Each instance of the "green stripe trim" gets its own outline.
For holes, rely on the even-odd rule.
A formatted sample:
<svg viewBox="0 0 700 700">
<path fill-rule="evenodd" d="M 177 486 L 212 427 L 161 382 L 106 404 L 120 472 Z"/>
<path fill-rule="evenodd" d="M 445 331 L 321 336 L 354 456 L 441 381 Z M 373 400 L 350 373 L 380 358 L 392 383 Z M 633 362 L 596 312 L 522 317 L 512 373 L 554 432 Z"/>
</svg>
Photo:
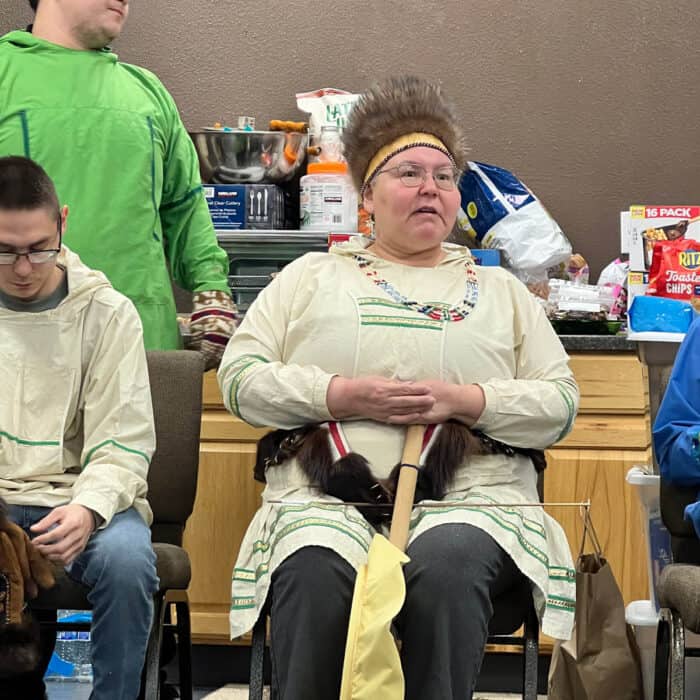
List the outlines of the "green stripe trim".
<svg viewBox="0 0 700 700">
<path fill-rule="evenodd" d="M 437 510 L 441 513 L 449 512 L 453 510 L 458 510 L 468 506 L 470 511 L 477 510 L 483 510 L 469 505 L 469 501 L 485 501 L 493 504 L 498 507 L 496 509 L 508 515 L 517 517 L 522 523 L 524 528 L 546 540 L 546 534 L 544 528 L 538 522 L 523 515 L 522 511 L 517 508 L 511 508 L 503 506 L 499 506 L 495 499 L 482 492 L 474 491 L 461 499 L 463 505 L 455 506 L 454 507 L 446 506 L 442 508 L 431 508 L 431 510 Z M 417 522 L 421 515 L 417 515 L 415 522 Z M 416 508 L 420 507 L 420 504 L 415 504 Z M 410 527 L 415 525 L 413 520 Z"/>
<path fill-rule="evenodd" d="M 395 316 L 363 315 L 361 318 L 361 326 L 385 326 L 404 327 L 416 329 L 431 330 L 442 331 L 444 322 L 430 319 L 399 317 Z"/>
<path fill-rule="evenodd" d="M 0 430 L 0 437 L 4 437 L 18 444 L 26 446 L 60 446 L 60 441 L 34 441 L 21 438 L 8 433 L 5 431 Z"/>
<path fill-rule="evenodd" d="M 566 405 L 568 413 L 568 419 L 563 429 L 557 438 L 555 442 L 559 442 L 562 438 L 568 434 L 575 418 L 575 410 L 574 403 L 568 393 L 560 384 L 558 380 L 554 380 L 554 384 L 560 393 Z"/>
<path fill-rule="evenodd" d="M 549 559 L 547 554 L 528 542 L 521 531 L 511 523 L 500 518 L 495 514 L 490 512 L 486 509 L 475 507 L 471 507 L 466 505 L 447 508 L 434 508 L 426 509 L 411 522 L 410 526 L 412 530 L 424 517 L 439 515 L 454 511 L 460 511 L 464 510 L 482 515 L 490 519 L 501 528 L 514 534 L 523 551 L 538 561 L 543 565 L 549 569 Z"/>
<path fill-rule="evenodd" d="M 388 299 L 379 297 L 360 297 L 356 300 L 359 306 L 381 306 L 403 311 L 415 317 L 416 313 L 412 309 L 401 303 L 392 301 Z M 451 304 L 439 301 L 426 301 L 425 304 L 445 309 L 449 309 Z M 422 317 L 421 313 L 416 316 Z"/>
<path fill-rule="evenodd" d="M 23 140 L 23 145 L 25 157 L 31 158 L 30 149 L 30 141 L 28 123 L 27 115 L 26 110 L 21 110 L 19 114 L 21 125 Z"/>
<path fill-rule="evenodd" d="M 546 540 L 546 533 L 544 527 L 537 521 L 527 517 L 523 514 L 522 510 L 514 507 L 499 506 L 497 501 L 483 492 L 473 491 L 462 501 L 467 505 L 470 500 L 483 501 L 489 502 L 497 506 L 497 509 L 509 515 L 519 518 L 523 524 L 524 528 L 538 535 Z"/>
<path fill-rule="evenodd" d="M 229 410 L 238 417 L 244 420 L 241 414 L 238 399 L 238 393 L 243 380 L 256 365 L 268 363 L 270 362 L 261 355 L 250 355 L 243 355 L 230 365 L 227 370 L 238 365 L 242 365 L 233 375 L 230 380 L 231 384 L 227 393 L 228 397 Z"/>
<path fill-rule="evenodd" d="M 549 578 L 552 580 L 564 580 L 568 581 L 575 582 L 576 574 L 575 570 L 565 567 L 550 567 L 549 572 Z"/>
<path fill-rule="evenodd" d="M 258 565 L 255 571 L 255 582 L 268 573 L 272 552 L 279 542 L 287 536 L 303 528 L 318 527 L 333 529 L 347 536 L 359 545 L 365 552 L 369 552 L 369 545 L 362 537 L 357 534 L 352 526 L 357 526 L 366 532 L 370 541 L 375 533 L 374 529 L 368 523 L 353 507 L 340 504 L 322 504 L 316 503 L 302 506 L 282 506 L 278 508 L 275 519 L 270 526 L 268 540 L 256 540 L 252 546 L 253 553 L 260 554 L 270 553 L 269 557 Z M 277 533 L 277 527 L 283 516 L 317 510 L 328 511 L 342 514 L 349 524 L 345 526 L 340 522 L 323 518 L 318 516 L 304 517 L 287 524 Z M 250 585 L 254 582 L 249 578 L 250 569 L 234 569 L 232 580 Z M 239 571 L 247 574 L 242 577 L 237 575 Z"/>
<path fill-rule="evenodd" d="M 381 306 L 413 313 L 402 304 L 379 298 L 370 297 L 368 298 L 362 298 L 358 299 L 358 306 Z"/>
<path fill-rule="evenodd" d="M 188 192 L 182 197 L 172 202 L 165 204 L 161 205 L 161 211 L 167 211 L 176 207 L 184 203 L 202 191 L 202 185 L 197 186 Z"/>
<path fill-rule="evenodd" d="M 95 452 L 105 446 L 110 444 L 115 447 L 124 451 L 141 457 L 145 460 L 147 464 L 150 464 L 150 459 L 144 452 L 123 445 L 111 439 L 108 439 L 92 448 L 88 453 L 83 464 L 83 468 L 87 467 Z"/>
<path fill-rule="evenodd" d="M 547 597 L 546 607 L 566 612 L 574 613 L 576 606 L 576 601 L 572 599 L 560 596 L 552 595 Z"/>
<path fill-rule="evenodd" d="M 570 615 L 576 615 L 576 605 L 572 608 L 564 607 L 558 605 L 554 605 L 547 603 L 546 607 L 552 610 L 556 610 L 559 612 L 567 613 Z"/>
</svg>

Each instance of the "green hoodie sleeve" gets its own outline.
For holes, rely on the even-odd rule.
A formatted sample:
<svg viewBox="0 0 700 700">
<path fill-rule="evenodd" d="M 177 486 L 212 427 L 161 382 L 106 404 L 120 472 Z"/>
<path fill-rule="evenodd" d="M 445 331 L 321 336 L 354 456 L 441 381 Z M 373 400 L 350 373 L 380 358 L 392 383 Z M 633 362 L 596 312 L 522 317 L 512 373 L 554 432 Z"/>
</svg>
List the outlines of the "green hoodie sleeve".
<svg viewBox="0 0 700 700">
<path fill-rule="evenodd" d="M 164 100 L 166 137 L 162 195 L 160 213 L 166 256 L 170 264 L 173 277 L 180 286 L 192 292 L 215 290 L 229 292 L 227 277 L 228 271 L 228 257 L 218 244 L 202 188 L 196 150 L 181 120 L 172 97 L 162 88 Z"/>
</svg>

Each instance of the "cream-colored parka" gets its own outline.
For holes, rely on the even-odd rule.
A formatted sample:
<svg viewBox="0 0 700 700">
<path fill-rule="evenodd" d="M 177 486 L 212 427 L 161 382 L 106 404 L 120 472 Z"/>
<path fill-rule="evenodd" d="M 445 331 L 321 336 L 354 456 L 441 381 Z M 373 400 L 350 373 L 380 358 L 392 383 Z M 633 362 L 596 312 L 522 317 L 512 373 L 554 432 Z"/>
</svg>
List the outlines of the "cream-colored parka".
<svg viewBox="0 0 700 700">
<path fill-rule="evenodd" d="M 19 312 L 0 307 L 0 495 L 11 504 L 55 507 L 69 503 L 81 504 L 99 513 L 107 526 L 114 514 L 133 505 L 149 525 L 153 516 L 146 500 L 148 468 L 155 444 L 152 408 L 141 323 L 132 302 L 112 288 L 104 275 L 83 265 L 77 256 L 64 247 L 57 262 L 68 271 L 68 295 L 56 308 L 36 313 Z"/>
</svg>

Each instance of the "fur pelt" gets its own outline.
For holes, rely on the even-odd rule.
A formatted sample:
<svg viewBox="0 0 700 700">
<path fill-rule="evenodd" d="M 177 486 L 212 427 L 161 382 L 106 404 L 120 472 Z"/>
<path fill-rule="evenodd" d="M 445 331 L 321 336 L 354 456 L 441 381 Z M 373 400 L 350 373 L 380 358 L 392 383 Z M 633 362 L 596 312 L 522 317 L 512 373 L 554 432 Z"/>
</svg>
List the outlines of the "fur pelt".
<svg viewBox="0 0 700 700">
<path fill-rule="evenodd" d="M 370 162 L 380 149 L 402 136 L 414 132 L 430 133 L 441 140 L 451 155 L 457 167 L 463 171 L 467 162 L 467 148 L 453 107 L 443 95 L 439 84 L 410 76 L 389 79 L 383 83 L 375 84 L 358 99 L 349 115 L 347 124 L 342 133 L 344 151 L 353 181 L 358 191 L 362 189 L 364 177 Z"/>
<path fill-rule="evenodd" d="M 4 557 L 0 558 L 0 678 L 5 678 L 33 670 L 40 661 L 40 628 L 27 608 L 22 609 L 23 588 L 26 584 L 16 556 L 9 563 Z M 5 502 L 0 498 L 0 532 L 5 539 L 4 546 L 12 542 L 14 546 L 31 546 L 18 528 L 8 519 Z M 37 581 L 32 580 L 31 588 L 35 591 L 37 582 L 43 587 L 49 587 L 54 581 L 48 569 L 31 567 L 30 573 Z M 7 531 L 19 532 L 21 537 L 6 538 Z M 37 562 L 33 551 L 30 561 Z"/>
<path fill-rule="evenodd" d="M 0 679 L 29 672 L 36 668 L 40 660 L 41 655 L 40 646 L 40 627 L 30 613 L 24 612 L 21 624 L 0 624 Z M 0 590 L 2 590 L 4 576 L 0 574 Z"/>
<path fill-rule="evenodd" d="M 350 453 L 334 462 L 331 451 L 328 430 L 317 425 L 311 424 L 295 430 L 275 430 L 265 435 L 258 443 L 254 473 L 255 480 L 265 483 L 265 470 L 274 467 L 294 457 L 311 483 L 321 491 L 346 502 L 365 503 L 371 507 L 358 506 L 358 510 L 375 527 L 391 518 L 392 505 L 398 482 L 400 464 L 395 466 L 387 479 L 378 479 L 373 475 L 366 459 L 357 453 Z M 546 467 L 544 453 L 540 450 L 512 447 L 471 429 L 461 423 L 450 421 L 444 425 L 427 454 L 424 466 L 419 471 L 414 501 L 442 499 L 451 486 L 457 469 L 466 460 L 477 455 L 498 454 L 514 455 L 519 454 L 529 457 L 538 472 Z"/>
</svg>

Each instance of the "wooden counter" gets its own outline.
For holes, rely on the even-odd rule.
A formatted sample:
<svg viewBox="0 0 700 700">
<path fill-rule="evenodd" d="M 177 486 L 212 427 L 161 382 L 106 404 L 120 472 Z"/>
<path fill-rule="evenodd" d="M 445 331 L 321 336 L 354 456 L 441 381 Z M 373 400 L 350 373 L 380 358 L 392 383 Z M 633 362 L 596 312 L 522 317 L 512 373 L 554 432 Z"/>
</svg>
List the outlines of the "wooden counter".
<svg viewBox="0 0 700 700">
<path fill-rule="evenodd" d="M 578 416 L 570 435 L 547 453 L 548 467 L 545 473 L 545 500 L 551 502 L 591 500 L 593 519 L 606 555 L 621 588 L 626 602 L 647 597 L 646 551 L 642 534 L 637 496 L 624 480 L 627 472 L 634 464 L 646 464 L 650 458 L 650 434 L 647 383 L 644 368 L 633 352 L 587 352 L 571 352 L 573 370 L 581 388 L 582 397 Z M 224 408 L 214 372 L 205 375 L 198 489 L 194 512 L 188 523 L 185 535 L 185 545 L 191 557 L 193 574 L 189 592 L 192 615 L 192 632 L 195 643 L 229 644 L 228 629 L 231 572 L 248 523 L 258 507 L 262 486 L 253 481 L 252 474 L 257 439 L 267 431 L 253 428 L 229 415 Z M 582 529 L 580 517 L 576 509 L 549 510 L 565 527 L 575 557 L 580 546 Z"/>
</svg>

